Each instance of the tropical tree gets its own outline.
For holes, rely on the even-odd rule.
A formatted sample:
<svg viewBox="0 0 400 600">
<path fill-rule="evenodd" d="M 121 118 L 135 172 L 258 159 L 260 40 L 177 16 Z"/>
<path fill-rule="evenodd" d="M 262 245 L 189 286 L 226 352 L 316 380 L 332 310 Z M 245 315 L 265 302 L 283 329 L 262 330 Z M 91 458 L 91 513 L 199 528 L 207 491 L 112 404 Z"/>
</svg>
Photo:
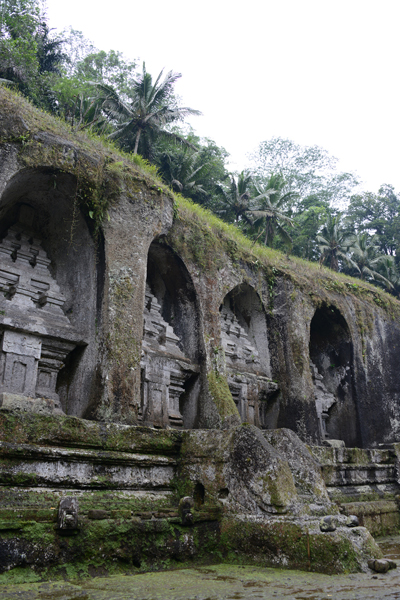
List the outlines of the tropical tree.
<svg viewBox="0 0 400 600">
<path fill-rule="evenodd" d="M 150 159 L 154 153 L 153 149 L 156 138 L 168 138 L 187 145 L 191 145 L 178 134 L 168 129 L 168 125 L 181 120 L 188 115 L 201 115 L 199 111 L 186 107 L 179 107 L 173 94 L 174 85 L 182 75 L 171 71 L 162 79 L 163 71 L 160 72 L 154 83 L 152 77 L 146 70 L 145 63 L 143 63 L 142 72 L 133 82 L 132 88 L 129 92 L 130 99 L 126 102 L 111 85 L 98 83 L 97 86 L 102 103 L 103 110 L 107 117 L 114 127 L 114 131 L 108 136 L 117 140 L 123 148 L 136 154 L 140 152 L 145 158 Z"/>
<path fill-rule="evenodd" d="M 391 185 L 384 185 L 379 188 L 378 194 L 367 192 L 359 195 L 355 195 L 351 197 L 347 213 L 349 221 L 357 232 L 367 231 L 376 236 L 376 240 L 383 252 L 388 255 L 395 256 L 399 255 L 400 243 L 400 197 Z"/>
<path fill-rule="evenodd" d="M 350 244 L 349 251 L 353 260 L 358 267 L 356 275 L 360 277 L 363 280 L 371 281 L 377 279 L 384 283 L 386 287 L 392 288 L 393 286 L 392 282 L 378 271 L 380 265 L 384 264 L 385 258 L 393 261 L 393 257 L 388 257 L 380 253 L 380 249 L 378 244 L 374 243 L 374 238 L 371 239 L 367 232 L 360 233 L 349 239 Z M 387 262 L 385 266 L 389 266 Z"/>
<path fill-rule="evenodd" d="M 131 89 L 136 72 L 136 61 L 126 60 L 120 52 L 112 50 L 107 52 L 96 49 L 92 43 L 84 37 L 82 33 L 71 28 L 62 32 L 62 50 L 64 57 L 61 67 L 61 77 L 53 78 L 52 87 L 57 99 L 57 113 L 64 118 L 76 129 L 86 128 L 90 126 L 98 132 L 111 133 L 113 129 L 101 109 L 102 101 L 98 96 L 97 84 L 102 83 L 113 87 L 123 100 L 129 99 L 127 92 Z"/>
<path fill-rule="evenodd" d="M 21 84 L 27 85 L 30 80 L 34 78 L 38 71 L 37 46 L 35 35 L 40 19 L 40 10 L 37 0 L 2 0 L 0 7 L 0 77 Z"/>
<path fill-rule="evenodd" d="M 292 213 L 294 225 L 291 235 L 293 242 L 292 253 L 305 259 L 315 261 L 319 260 L 320 254 L 316 237 L 321 230 L 326 220 L 330 210 L 327 202 L 319 199 L 319 197 L 309 196 L 297 203 L 295 215 Z"/>
<path fill-rule="evenodd" d="M 199 152 L 187 147 L 184 147 L 174 152 L 163 152 L 157 158 L 157 165 L 162 176 L 165 182 L 169 184 L 174 190 L 179 192 L 188 197 L 195 198 L 208 196 L 207 192 L 199 182 L 202 176 L 202 171 L 207 170 L 207 163 L 202 162 L 201 157 Z"/>
<path fill-rule="evenodd" d="M 282 208 L 286 205 L 289 200 L 296 195 L 291 192 L 283 193 L 286 183 L 284 178 L 281 173 L 271 175 L 263 190 L 255 186 L 258 193 L 257 197 L 253 198 L 251 202 L 252 206 L 246 213 L 251 219 L 254 228 L 258 233 L 255 239 L 256 242 L 260 236 L 264 235 L 264 244 L 272 247 L 274 242 L 275 237 L 277 233 L 287 247 L 291 247 L 292 240 L 285 227 L 288 225 L 293 226 L 293 220 L 283 212 Z"/>
<path fill-rule="evenodd" d="M 347 202 L 348 198 L 355 190 L 358 184 L 357 178 L 351 173 L 344 173 L 337 170 L 337 159 L 333 157 L 325 150 L 317 146 L 301 146 L 290 140 L 277 137 L 259 143 L 258 149 L 249 156 L 252 162 L 251 172 L 257 180 L 266 181 L 273 173 L 281 173 L 285 181 L 285 186 L 283 193 L 292 192 L 296 193 L 296 198 L 300 202 L 307 197 L 311 196 L 337 207 L 343 207 Z"/>
<path fill-rule="evenodd" d="M 221 185 L 229 176 L 225 164 L 229 155 L 224 148 L 218 147 L 213 140 L 206 138 L 199 138 L 188 124 L 184 127 L 173 126 L 172 131 L 184 138 L 190 146 L 175 142 L 168 139 L 158 140 L 155 146 L 155 155 L 153 161 L 157 167 L 163 179 L 177 191 L 190 198 L 195 202 L 215 211 L 219 200 L 216 193 L 216 186 Z"/>
<path fill-rule="evenodd" d="M 348 251 L 351 244 L 348 233 L 344 226 L 342 214 L 333 215 L 328 212 L 327 220 L 321 232 L 317 237 L 321 254 L 320 259 L 320 264 L 326 263 L 332 270 L 339 271 L 339 261 L 342 261 L 352 266 L 358 271 L 358 266 L 349 255 Z"/>
<path fill-rule="evenodd" d="M 389 292 L 396 296 L 400 296 L 400 274 L 394 258 L 394 257 L 386 255 L 381 256 L 381 260 L 377 266 L 378 271 L 383 275 L 385 279 L 389 281 L 391 285 L 389 286 L 385 285 L 388 289 Z"/>
<path fill-rule="evenodd" d="M 47 73 L 56 73 L 57 75 L 61 75 L 61 64 L 68 58 L 62 49 L 64 41 L 60 38 L 51 36 L 49 27 L 43 18 L 38 25 L 38 27 L 35 35 L 37 47 L 38 70 L 40 74 Z"/>
<path fill-rule="evenodd" d="M 55 109 L 56 103 L 55 95 L 52 88 L 52 77 L 60 74 L 59 66 L 65 57 L 61 50 L 62 40 L 51 36 L 46 22 L 45 15 L 41 14 L 38 0 L 1 0 L 0 5 L 0 78 L 10 81 L 25 95 L 39 107 L 51 110 Z"/>
<path fill-rule="evenodd" d="M 248 216 L 248 212 L 251 207 L 250 203 L 252 192 L 251 188 L 252 178 L 248 172 L 243 171 L 237 176 L 230 174 L 230 183 L 229 187 L 219 184 L 216 187 L 216 191 L 219 196 L 220 200 L 216 207 L 216 213 L 222 216 L 224 220 L 238 224 L 242 219 L 251 225 L 251 221 Z M 255 201 L 258 197 L 254 199 Z"/>
</svg>

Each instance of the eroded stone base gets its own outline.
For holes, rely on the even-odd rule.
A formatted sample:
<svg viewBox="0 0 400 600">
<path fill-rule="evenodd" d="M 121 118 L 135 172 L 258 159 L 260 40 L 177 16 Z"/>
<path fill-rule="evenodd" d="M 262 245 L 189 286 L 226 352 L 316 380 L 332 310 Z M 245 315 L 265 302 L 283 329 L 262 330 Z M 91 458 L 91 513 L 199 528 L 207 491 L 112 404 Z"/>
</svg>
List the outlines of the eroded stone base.
<svg viewBox="0 0 400 600">
<path fill-rule="evenodd" d="M 14 573 L 28 582 L 33 574 L 39 578 L 69 577 L 174 568 L 183 564 L 208 564 L 222 560 L 268 566 L 292 567 L 328 572 L 366 570 L 368 559 L 380 559 L 381 553 L 365 527 L 345 527 L 346 518 L 328 496 L 318 463 L 298 437 L 290 430 L 277 430 L 265 435 L 253 426 L 244 425 L 225 431 L 176 431 L 91 422 L 69 417 L 0 410 L 0 573 Z M 320 521 L 326 514 L 335 524 L 334 531 L 322 531 Z M 189 497 L 185 516 L 179 509 L 183 497 Z"/>
<path fill-rule="evenodd" d="M 34 414 L 53 415 L 65 415 L 58 400 L 46 398 L 33 398 L 4 392 L 0 394 L 0 409 L 5 411 L 25 413 L 29 412 Z"/>
</svg>

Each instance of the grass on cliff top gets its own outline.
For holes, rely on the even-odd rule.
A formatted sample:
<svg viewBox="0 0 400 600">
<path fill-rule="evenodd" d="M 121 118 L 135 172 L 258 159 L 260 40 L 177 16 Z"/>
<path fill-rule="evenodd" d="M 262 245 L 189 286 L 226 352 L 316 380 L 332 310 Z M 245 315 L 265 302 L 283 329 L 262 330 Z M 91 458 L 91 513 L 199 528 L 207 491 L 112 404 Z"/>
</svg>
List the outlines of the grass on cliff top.
<svg viewBox="0 0 400 600">
<path fill-rule="evenodd" d="M 269 248 L 253 242 L 248 238 L 235 226 L 224 222 L 208 210 L 179 195 L 174 194 L 177 210 L 177 217 L 183 221 L 189 228 L 194 219 L 202 229 L 211 233 L 221 242 L 227 241 L 236 243 L 239 257 L 253 266 L 259 267 L 263 266 L 272 268 L 274 274 L 286 276 L 301 288 L 306 288 L 310 293 L 314 290 L 317 295 L 319 286 L 330 292 L 335 292 L 339 294 L 350 294 L 373 302 L 387 311 L 393 316 L 400 316 L 400 304 L 398 300 L 382 289 L 356 278 L 334 271 L 315 262 L 308 261 L 295 256 L 289 256 L 280 251 Z M 310 280 L 312 284 L 310 289 Z"/>
<path fill-rule="evenodd" d="M 107 162 L 109 170 L 117 171 L 120 176 L 124 176 L 124 171 L 132 169 L 138 175 L 142 176 L 151 184 L 155 185 L 168 195 L 172 196 L 171 190 L 161 181 L 156 167 L 140 156 L 127 153 L 117 148 L 115 144 L 105 136 L 100 136 L 88 130 L 74 130 L 72 126 L 62 118 L 55 116 L 35 107 L 21 94 L 4 86 L 0 85 L 0 114 L 14 118 L 16 127 L 15 134 L 11 136 L 11 141 L 27 144 L 34 135 L 43 132 L 49 133 L 73 144 L 77 149 L 102 158 Z M 0 137 L 8 134 L 0 124 Z"/>
<path fill-rule="evenodd" d="M 109 139 L 97 135 L 87 130 L 76 131 L 65 121 L 36 108 L 20 94 L 0 85 L 0 115 L 13 119 L 12 131 L 7 131 L 0 119 L 0 137 L 26 145 L 40 132 L 50 133 L 71 143 L 79 150 L 96 157 L 106 164 L 105 170 L 122 180 L 133 179 L 141 179 L 173 199 L 175 207 L 175 216 L 185 227 L 188 231 L 195 226 L 204 235 L 215 239 L 221 247 L 226 249 L 234 244 L 236 257 L 257 268 L 269 268 L 275 276 L 281 274 L 292 280 L 294 284 L 318 295 L 320 289 L 344 295 L 350 294 L 374 303 L 388 312 L 392 317 L 400 315 L 400 303 L 392 296 L 381 289 L 355 278 L 331 270 L 316 263 L 291 256 L 253 242 L 244 236 L 238 228 L 223 221 L 210 211 L 175 193 L 160 179 L 156 167 L 138 155 L 133 155 L 119 150 Z M 106 215 L 106 210 L 102 210 L 101 215 Z"/>
</svg>

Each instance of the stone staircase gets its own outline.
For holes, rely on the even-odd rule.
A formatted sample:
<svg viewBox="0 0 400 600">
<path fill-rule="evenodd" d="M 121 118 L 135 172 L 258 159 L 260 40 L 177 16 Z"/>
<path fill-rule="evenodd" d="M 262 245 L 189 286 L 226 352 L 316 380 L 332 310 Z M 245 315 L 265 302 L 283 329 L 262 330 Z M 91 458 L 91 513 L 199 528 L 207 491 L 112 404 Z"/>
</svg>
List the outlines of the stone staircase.
<svg viewBox="0 0 400 600">
<path fill-rule="evenodd" d="M 400 464 L 396 449 L 396 445 L 392 444 L 384 448 L 368 449 L 351 448 L 311 447 L 311 451 L 315 459 L 320 463 L 323 476 L 330 498 L 338 504 L 342 513 L 348 515 L 352 514 L 357 516 L 361 525 L 366 526 L 373 535 L 386 535 L 400 532 L 400 518 L 399 503 L 400 499 L 399 468 Z"/>
</svg>

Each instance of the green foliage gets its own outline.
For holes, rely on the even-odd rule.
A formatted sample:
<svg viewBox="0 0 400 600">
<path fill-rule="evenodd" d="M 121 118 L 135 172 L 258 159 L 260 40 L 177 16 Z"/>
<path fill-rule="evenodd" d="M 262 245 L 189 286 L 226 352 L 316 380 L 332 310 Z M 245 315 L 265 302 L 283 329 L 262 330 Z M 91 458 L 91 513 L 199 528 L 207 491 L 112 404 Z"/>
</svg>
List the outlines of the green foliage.
<svg viewBox="0 0 400 600">
<path fill-rule="evenodd" d="M 379 247 L 375 242 L 374 238 L 371 238 L 365 231 L 364 233 L 360 233 L 349 239 L 350 245 L 348 250 L 352 257 L 358 268 L 355 276 L 360 276 L 361 279 L 371 281 L 378 279 L 389 288 L 393 288 L 393 286 L 389 279 L 385 278 L 378 270 L 381 263 L 385 264 L 385 256 L 379 253 Z M 390 261 L 393 263 L 393 257 L 386 257 Z M 388 261 L 385 267 L 389 267 Z"/>
<path fill-rule="evenodd" d="M 252 198 L 252 188 L 251 190 L 252 176 L 247 172 L 243 171 L 236 177 L 230 174 L 230 186 L 217 185 L 216 190 L 220 198 L 219 206 L 216 211 L 225 221 L 237 224 L 243 224 L 243 222 L 251 223 L 247 213 L 251 207 L 251 200 L 255 201 L 265 194 Z"/>
<path fill-rule="evenodd" d="M 314 196 L 309 196 L 297 204 L 297 212 L 293 216 L 294 226 L 291 232 L 292 242 L 292 252 L 296 255 L 308 260 L 319 261 L 320 252 L 317 241 L 317 235 L 322 229 L 328 217 L 330 210 L 328 203 L 320 200 Z"/>
<path fill-rule="evenodd" d="M 351 258 L 348 253 L 351 243 L 347 231 L 344 226 L 342 215 L 340 213 L 335 216 L 328 214 L 326 222 L 320 235 L 317 235 L 317 239 L 321 253 L 320 262 L 328 264 L 331 269 L 335 271 L 339 271 L 339 262 L 350 264 L 354 268 L 358 271 L 358 266 Z"/>
<path fill-rule="evenodd" d="M 152 77 L 147 71 L 144 62 L 141 74 L 133 80 L 131 88 L 128 92 L 128 100 L 121 96 L 115 88 L 105 83 L 97 83 L 98 97 L 101 104 L 101 108 L 113 128 L 110 138 L 117 140 L 123 149 L 131 151 L 135 154 L 139 153 L 148 160 L 154 156 L 154 145 L 157 138 L 165 138 L 189 145 L 187 141 L 166 127 L 171 123 L 182 120 L 186 115 L 200 115 L 199 111 L 186 107 L 179 107 L 173 94 L 174 85 L 181 75 L 171 71 L 162 79 L 163 71 L 160 72 L 154 83 Z"/>
<path fill-rule="evenodd" d="M 3 0 L 0 8 L 1 12 L 0 21 L 0 72 L 2 77 L 20 83 L 25 83 L 34 77 L 38 70 L 37 45 L 35 38 L 35 33 L 39 23 L 40 12 L 37 0 Z"/>
<path fill-rule="evenodd" d="M 388 255 L 394 256 L 398 254 L 397 250 L 400 245 L 400 198 L 395 192 L 393 186 L 385 185 L 379 189 L 378 194 L 374 194 L 369 192 L 353 196 L 350 201 L 347 213 L 349 221 L 356 232 L 361 232 L 366 231 L 377 236 L 376 240 L 382 252 Z"/>
<path fill-rule="evenodd" d="M 110 133 L 111 129 L 101 112 L 101 103 L 98 98 L 97 84 L 103 84 L 113 86 L 121 96 L 127 98 L 128 91 L 132 85 L 136 71 L 136 61 L 127 61 L 121 53 L 113 50 L 106 52 L 95 48 L 92 43 L 85 38 L 82 33 L 71 28 L 63 33 L 63 51 L 67 57 L 62 66 L 62 76 L 53 82 L 53 87 L 57 97 L 58 106 L 57 111 L 76 129 L 93 126 L 96 131 Z"/>
<path fill-rule="evenodd" d="M 271 175 L 262 190 L 256 186 L 259 195 L 252 200 L 250 209 L 247 214 L 253 218 L 252 226 L 255 231 L 259 230 L 256 240 L 262 235 L 264 236 L 264 244 L 272 247 L 276 234 L 280 237 L 285 245 L 290 248 L 292 245 L 292 240 L 285 227 L 289 226 L 293 226 L 293 220 L 285 214 L 282 209 L 294 195 L 292 192 L 282 193 L 286 183 L 282 173 L 272 174 Z"/>
<path fill-rule="evenodd" d="M 40 10 L 39 0 L 3 0 L 0 7 L 0 78 L 12 81 L 24 95 L 28 96 L 36 105 L 49 110 L 55 109 L 55 98 L 51 87 L 52 76 L 58 72 L 59 66 L 64 57 L 60 49 L 61 40 L 50 36 L 50 31 Z"/>
<path fill-rule="evenodd" d="M 155 146 L 154 162 L 158 166 L 159 172 L 164 181 L 176 191 L 198 203 L 211 209 L 217 210 L 219 200 L 216 195 L 216 187 L 228 178 L 228 173 L 225 163 L 229 155 L 224 148 L 219 147 L 209 138 L 202 139 L 195 135 L 192 129 L 174 126 L 171 130 L 186 140 L 191 145 L 183 145 L 171 139 L 159 139 Z"/>
<path fill-rule="evenodd" d="M 337 159 L 329 155 L 327 151 L 317 146 L 301 146 L 288 139 L 275 137 L 270 140 L 265 141 L 260 144 L 257 151 L 252 154 L 251 158 L 253 163 L 252 172 L 256 179 L 266 180 L 274 173 L 281 173 L 285 179 L 286 185 L 283 191 L 295 193 L 300 200 L 306 198 L 311 195 L 318 196 L 319 200 L 341 207 L 347 202 L 349 196 L 359 183 L 352 173 L 342 173 L 336 171 Z"/>
<path fill-rule="evenodd" d="M 253 161 L 252 173 L 259 185 L 268 185 L 269 178 L 280 176 L 285 184 L 279 186 L 281 197 L 279 206 L 281 213 L 294 220 L 294 227 L 291 232 L 293 254 L 315 261 L 321 257 L 316 236 L 322 235 L 322 228 L 327 226 L 329 218 L 334 217 L 331 213 L 334 207 L 343 207 L 347 204 L 350 194 L 356 189 L 358 182 L 355 176 L 350 173 L 337 172 L 337 159 L 331 156 L 323 149 L 317 146 L 300 146 L 289 140 L 276 137 L 260 144 L 258 149 L 251 157 Z M 282 244 L 288 246 L 290 240 L 283 234 L 276 247 L 282 248 Z"/>
<path fill-rule="evenodd" d="M 207 197 L 207 192 L 200 183 L 196 182 L 202 177 L 202 172 L 207 168 L 207 164 L 202 162 L 199 152 L 194 151 L 191 149 L 181 147 L 174 152 L 169 151 L 161 153 L 158 157 L 159 169 L 165 182 L 169 184 L 174 190 L 185 195 L 195 200 Z"/>
</svg>

